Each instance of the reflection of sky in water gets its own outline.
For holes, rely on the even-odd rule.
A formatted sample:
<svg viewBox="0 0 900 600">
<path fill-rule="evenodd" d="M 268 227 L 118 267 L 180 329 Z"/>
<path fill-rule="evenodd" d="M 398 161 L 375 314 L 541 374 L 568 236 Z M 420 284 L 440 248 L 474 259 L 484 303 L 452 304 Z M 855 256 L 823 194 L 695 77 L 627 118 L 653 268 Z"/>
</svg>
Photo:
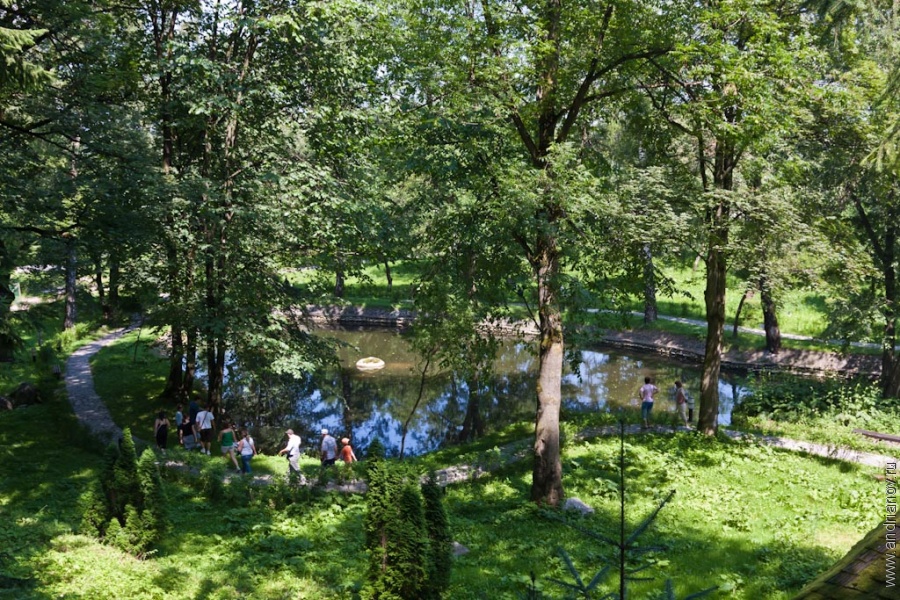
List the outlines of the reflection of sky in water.
<svg viewBox="0 0 900 600">
<path fill-rule="evenodd" d="M 305 442 L 316 443 L 320 428 L 327 428 L 338 438 L 350 436 L 355 447 L 364 449 L 377 437 L 392 455 L 399 452 L 403 426 L 419 396 L 422 361 L 396 331 L 361 330 L 357 331 L 328 331 L 321 334 L 340 340 L 344 345 L 338 350 L 343 369 L 314 375 L 295 397 L 294 414 L 306 433 Z M 584 350 L 575 373 L 566 368 L 562 384 L 563 411 L 585 411 L 608 410 L 621 406 L 639 407 L 638 390 L 645 376 L 653 377 L 661 392 L 656 397 L 654 416 L 666 423 L 675 411 L 674 397 L 670 391 L 676 379 L 681 379 L 695 400 L 695 422 L 699 408 L 700 369 L 652 357 L 636 357 L 614 352 Z M 536 403 L 535 388 L 538 362 L 533 343 L 505 343 L 496 361 L 492 381 L 482 382 L 481 415 L 487 430 L 522 420 L 533 420 Z M 433 450 L 459 434 L 472 393 L 470 383 L 448 373 L 429 370 L 421 401 L 410 421 L 405 446 L 406 453 L 417 454 Z M 743 388 L 729 374 L 719 381 L 720 407 L 719 424 L 729 425 L 732 407 Z M 380 371 L 361 373 L 354 368 L 356 360 L 368 356 L 376 356 L 385 360 L 386 368 Z"/>
</svg>

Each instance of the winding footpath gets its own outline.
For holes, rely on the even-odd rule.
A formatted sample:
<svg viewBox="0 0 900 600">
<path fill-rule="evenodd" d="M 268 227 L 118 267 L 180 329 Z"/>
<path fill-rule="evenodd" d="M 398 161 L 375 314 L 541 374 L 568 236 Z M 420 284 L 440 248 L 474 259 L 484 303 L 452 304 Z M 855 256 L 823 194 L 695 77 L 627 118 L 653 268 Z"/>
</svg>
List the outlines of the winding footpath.
<svg viewBox="0 0 900 600">
<path fill-rule="evenodd" d="M 122 430 L 114 421 L 108 409 L 95 390 L 90 365 L 90 358 L 104 347 L 111 344 L 133 329 L 133 325 L 113 332 L 102 338 L 81 347 L 70 355 L 66 363 L 65 372 L 65 382 L 68 399 L 78 420 L 82 424 L 94 435 L 108 443 L 121 437 Z"/>
</svg>

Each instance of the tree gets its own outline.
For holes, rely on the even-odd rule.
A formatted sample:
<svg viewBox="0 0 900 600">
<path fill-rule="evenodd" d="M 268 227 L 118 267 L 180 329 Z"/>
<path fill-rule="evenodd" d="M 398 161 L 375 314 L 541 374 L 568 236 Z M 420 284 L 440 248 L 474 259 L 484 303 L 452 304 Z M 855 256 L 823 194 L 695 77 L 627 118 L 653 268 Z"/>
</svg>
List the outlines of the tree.
<svg viewBox="0 0 900 600">
<path fill-rule="evenodd" d="M 462 190 L 477 185 L 489 222 L 484 224 L 503 232 L 518 250 L 522 266 L 510 275 L 513 281 L 526 274 L 531 282 L 527 290 L 539 330 L 539 368 L 531 499 L 555 506 L 563 496 L 559 430 L 560 390 L 565 351 L 562 312 L 569 295 L 579 289 L 562 266 L 567 261 L 577 262 L 578 245 L 591 241 L 579 236 L 581 220 L 599 183 L 584 166 L 576 146 L 591 118 L 600 118 L 605 103 L 628 88 L 636 72 L 670 48 L 662 13 L 654 3 L 607 2 L 602 5 L 486 1 L 413 8 L 404 13 L 411 36 L 419 41 L 408 64 L 424 65 L 420 70 L 391 65 L 391 73 L 425 139 L 415 139 L 425 153 L 436 154 L 446 148 L 444 160 L 448 165 L 459 159 L 480 170 L 478 177 L 455 180 Z M 475 138 L 479 141 L 472 155 L 459 152 Z"/>
<path fill-rule="evenodd" d="M 767 145 L 788 131 L 802 114 L 797 102 L 813 78 L 807 69 L 813 52 L 808 24 L 797 2 L 753 2 L 745 0 L 731 0 L 724 2 L 702 2 L 695 5 L 683 31 L 684 37 L 677 50 L 656 64 L 669 80 L 668 95 L 646 85 L 645 91 L 672 126 L 685 134 L 693 143 L 692 155 L 703 188 L 696 207 L 705 235 L 706 286 L 704 296 L 707 324 L 698 429 L 709 435 L 715 434 L 718 426 L 718 382 L 723 346 L 727 264 L 736 247 L 733 228 L 735 217 L 743 208 L 741 161 L 753 152 L 762 153 Z"/>
</svg>

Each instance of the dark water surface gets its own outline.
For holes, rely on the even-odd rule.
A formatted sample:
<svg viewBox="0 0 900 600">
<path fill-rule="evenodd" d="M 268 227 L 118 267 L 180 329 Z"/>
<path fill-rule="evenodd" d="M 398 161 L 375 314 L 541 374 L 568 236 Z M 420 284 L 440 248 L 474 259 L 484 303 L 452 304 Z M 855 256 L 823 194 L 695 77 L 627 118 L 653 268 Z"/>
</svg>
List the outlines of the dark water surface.
<svg viewBox="0 0 900 600">
<path fill-rule="evenodd" d="M 295 417 L 305 431 L 304 442 L 314 443 L 319 429 L 328 428 L 338 437 L 351 437 L 356 448 L 365 448 L 378 437 L 391 455 L 399 453 L 403 426 L 419 397 L 422 362 L 399 331 L 365 329 L 361 330 L 326 330 L 318 334 L 347 344 L 339 350 L 342 369 L 313 376 L 294 401 Z M 669 423 L 675 416 L 669 390 L 676 379 L 681 379 L 692 396 L 699 398 L 700 369 L 653 356 L 630 355 L 616 351 L 584 349 L 577 374 L 567 369 L 564 375 L 562 393 L 564 411 L 602 411 L 624 406 L 639 407 L 638 390 L 645 376 L 653 377 L 661 392 L 656 398 L 654 418 Z M 480 403 L 480 415 L 487 431 L 518 421 L 533 421 L 536 407 L 535 384 L 538 364 L 535 342 L 510 341 L 504 344 L 495 365 L 493 379 L 485 384 Z M 419 454 L 430 451 L 459 437 L 470 399 L 469 384 L 447 372 L 434 372 L 430 369 L 422 391 L 420 404 L 411 418 L 405 444 L 405 454 Z M 720 424 L 729 424 L 734 401 L 744 390 L 740 378 L 720 379 Z M 363 373 L 355 368 L 356 361 L 370 355 L 385 361 L 385 369 Z"/>
</svg>

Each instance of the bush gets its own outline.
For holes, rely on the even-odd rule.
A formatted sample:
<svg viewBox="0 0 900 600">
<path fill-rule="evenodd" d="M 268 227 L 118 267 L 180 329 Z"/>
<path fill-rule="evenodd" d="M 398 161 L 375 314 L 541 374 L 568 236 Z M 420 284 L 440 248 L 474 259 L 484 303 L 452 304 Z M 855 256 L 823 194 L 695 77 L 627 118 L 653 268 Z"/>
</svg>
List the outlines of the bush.
<svg viewBox="0 0 900 600">
<path fill-rule="evenodd" d="M 413 473 L 382 459 L 371 467 L 369 489 L 366 496 L 367 512 L 365 520 L 366 546 L 369 556 L 367 582 L 362 591 L 362 597 L 373 600 L 402 600 L 408 598 L 422 598 L 427 585 L 429 545 L 422 496 Z"/>
<path fill-rule="evenodd" d="M 104 455 L 99 482 L 92 482 L 80 499 L 83 532 L 96 536 L 125 551 L 139 557 L 145 557 L 166 529 L 167 521 L 165 512 L 166 500 L 158 467 L 154 453 L 147 448 L 136 461 L 134 444 L 130 431 L 125 428 L 121 445 L 110 444 Z"/>
<path fill-rule="evenodd" d="M 735 418 L 739 420 L 748 417 L 763 416 L 774 420 L 792 422 L 822 418 L 849 427 L 876 428 L 883 431 L 896 431 L 900 409 L 900 400 L 882 398 L 880 389 L 873 383 L 865 381 L 850 382 L 842 380 L 811 381 L 783 375 L 764 374 L 749 384 L 751 391 L 735 408 Z"/>
<path fill-rule="evenodd" d="M 421 491 L 424 501 L 425 518 L 429 543 L 427 583 L 423 597 L 430 600 L 438 600 L 449 586 L 452 567 L 452 540 L 450 535 L 448 518 L 442 502 L 444 491 L 437 483 L 432 472 L 427 481 L 422 484 Z"/>
</svg>

